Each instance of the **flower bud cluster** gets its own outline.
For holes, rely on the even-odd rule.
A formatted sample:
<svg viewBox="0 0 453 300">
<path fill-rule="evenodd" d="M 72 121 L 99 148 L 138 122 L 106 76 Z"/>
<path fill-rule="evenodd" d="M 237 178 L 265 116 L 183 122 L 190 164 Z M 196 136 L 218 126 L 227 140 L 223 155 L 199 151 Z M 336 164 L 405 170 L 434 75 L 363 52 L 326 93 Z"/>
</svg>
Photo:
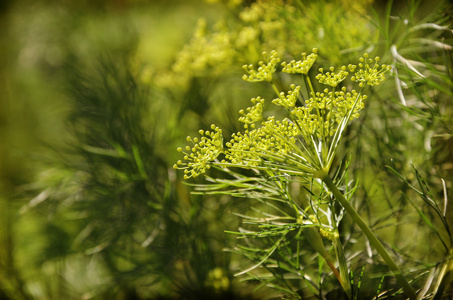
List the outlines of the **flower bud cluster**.
<svg viewBox="0 0 453 300">
<path fill-rule="evenodd" d="M 307 93 L 309 97 L 304 98 L 300 91 L 301 87 L 292 84 L 288 92 L 278 92 L 276 85 L 272 83 L 278 97 L 272 101 L 274 105 L 285 108 L 288 117 L 278 120 L 273 116 L 263 120 L 264 98 L 256 97 L 251 100 L 253 106 L 240 110 L 239 121 L 244 122 L 244 132 L 239 132 L 232 135 L 230 140 L 223 145 L 222 130 L 213 124 L 210 131 L 200 131 L 201 138 L 186 138 L 193 145 L 177 149 L 184 154 L 184 162 L 180 160 L 174 167 L 180 169 L 184 169 L 184 179 L 195 177 L 205 172 L 213 164 L 223 167 L 227 166 L 248 168 L 257 167 L 267 168 L 269 164 L 276 166 L 286 163 L 288 157 L 296 157 L 301 158 L 302 162 L 295 161 L 297 168 L 302 167 L 304 174 L 313 174 L 307 176 L 316 176 L 319 166 L 313 164 L 322 154 L 317 145 L 323 143 L 327 145 L 339 128 L 351 120 L 359 117 L 359 113 L 364 107 L 364 102 L 368 96 L 354 90 L 348 90 L 345 86 L 337 88 L 349 75 L 344 65 L 337 73 L 332 66 L 327 73 L 321 68 L 319 74 L 315 77 L 319 82 L 331 86 L 321 91 L 314 91 L 307 75 L 317 56 L 315 48 L 310 55 L 303 54 L 303 61 L 282 63 L 283 71 L 291 73 L 302 73 L 308 83 Z M 369 59 L 366 53 L 360 60 L 358 66 L 349 65 L 349 71 L 355 72 L 353 78 L 360 86 L 380 84 L 385 78 L 384 73 L 389 69 L 386 65 L 378 66 L 379 58 Z M 244 68 L 249 75 L 244 75 L 244 79 L 250 81 L 271 81 L 280 61 L 277 51 L 272 51 L 267 63 L 260 61 L 257 71 L 251 65 Z M 221 153 L 223 158 L 220 162 L 217 158 Z M 374 67 L 369 66 L 375 61 Z"/>
<path fill-rule="evenodd" d="M 263 154 L 274 154 L 276 155 L 288 153 L 295 142 L 294 137 L 301 133 L 296 125 L 288 119 L 281 120 L 275 120 L 275 116 L 271 116 L 267 120 L 263 122 L 261 127 L 251 130 L 247 130 L 243 133 L 237 133 L 233 134 L 231 140 L 226 143 L 225 159 L 224 163 L 229 162 L 236 165 L 239 164 L 247 166 L 256 166 L 261 163 Z"/>
<path fill-rule="evenodd" d="M 329 72 L 324 73 L 323 67 L 319 69 L 320 74 L 319 74 L 315 77 L 320 83 L 334 87 L 335 87 L 346 78 L 349 73 L 346 70 L 346 66 L 342 66 L 339 72 L 338 73 L 334 73 L 334 67 L 331 67 Z"/>
<path fill-rule="evenodd" d="M 321 226 L 319 229 L 320 234 L 325 238 L 326 238 L 333 241 L 339 237 L 339 235 L 337 231 L 333 229 L 326 226 Z"/>
<path fill-rule="evenodd" d="M 296 86 L 293 84 L 290 86 L 291 90 L 285 95 L 284 91 L 280 93 L 279 97 L 273 100 L 272 103 L 276 105 L 285 107 L 286 108 L 290 108 L 294 107 L 299 96 L 300 89 L 301 87 L 300 86 Z"/>
<path fill-rule="evenodd" d="M 355 102 L 358 97 L 357 103 L 354 108 L 354 110 L 351 116 L 351 120 L 359 117 L 359 113 L 364 107 L 364 102 L 367 98 L 367 95 L 361 94 L 354 90 L 348 92 L 345 86 L 339 91 L 335 91 L 335 96 L 332 103 L 333 107 L 336 109 L 336 113 L 333 117 L 338 124 L 339 124 L 344 116 L 352 109 Z"/>
<path fill-rule="evenodd" d="M 365 84 L 371 86 L 378 85 L 385 80 L 385 73 L 391 69 L 392 67 L 384 64 L 380 65 L 378 63 L 380 59 L 377 55 L 373 61 L 366 52 L 363 57 L 360 57 L 358 65 L 348 65 L 348 67 L 351 72 L 355 72 L 350 80 L 358 82 L 360 87 L 363 87 Z"/>
<path fill-rule="evenodd" d="M 302 53 L 303 60 L 301 60 L 297 61 L 293 60 L 288 63 L 284 62 L 282 63 L 283 69 L 282 71 L 288 73 L 292 74 L 299 73 L 307 75 L 310 69 L 318 56 L 317 53 L 318 49 L 317 48 L 313 48 L 311 53 L 308 57 L 306 53 Z"/>
<path fill-rule="evenodd" d="M 185 74 L 189 76 L 204 74 L 208 70 L 212 70 L 214 74 L 218 73 L 219 74 L 230 66 L 234 58 L 235 53 L 231 46 L 233 37 L 226 31 L 218 31 L 214 33 L 207 33 L 207 27 L 206 20 L 200 19 L 198 23 L 198 27 L 194 37 L 192 39 L 182 50 L 177 57 L 172 69 L 177 74 Z"/>
<path fill-rule="evenodd" d="M 319 127 L 319 123 L 317 115 L 311 113 L 312 109 L 304 106 L 299 107 L 295 107 L 291 112 L 293 118 L 300 129 L 302 136 L 312 136 L 317 132 Z"/>
<path fill-rule="evenodd" d="M 258 122 L 262 120 L 263 105 L 264 101 L 265 100 L 260 97 L 256 97 L 258 98 L 252 98 L 251 101 L 254 106 L 247 108 L 247 112 L 246 114 L 242 108 L 239 112 L 239 114 L 242 115 L 239 119 L 239 121 L 240 121 L 247 124 L 252 124 Z"/>
<path fill-rule="evenodd" d="M 210 167 L 210 163 L 218 157 L 223 150 L 223 141 L 222 130 L 213 124 L 211 126 L 212 131 L 206 131 L 200 130 L 199 133 L 201 138 L 187 136 L 186 140 L 192 143 L 192 147 L 187 145 L 184 149 L 180 147 L 176 150 L 184 154 L 184 162 L 180 159 L 173 167 L 176 169 L 184 169 L 184 179 L 188 179 L 192 177 L 196 177 L 201 174 L 205 173 Z"/>
<path fill-rule="evenodd" d="M 281 60 L 278 55 L 277 51 L 273 50 L 270 56 L 267 60 L 267 63 L 261 60 L 258 64 L 259 66 L 257 70 L 255 70 L 252 64 L 248 65 L 244 65 L 243 68 L 249 75 L 243 75 L 242 79 L 249 82 L 272 81 L 272 77 L 276 70 L 278 64 Z M 267 52 L 263 52 L 263 56 L 267 56 Z"/>
</svg>

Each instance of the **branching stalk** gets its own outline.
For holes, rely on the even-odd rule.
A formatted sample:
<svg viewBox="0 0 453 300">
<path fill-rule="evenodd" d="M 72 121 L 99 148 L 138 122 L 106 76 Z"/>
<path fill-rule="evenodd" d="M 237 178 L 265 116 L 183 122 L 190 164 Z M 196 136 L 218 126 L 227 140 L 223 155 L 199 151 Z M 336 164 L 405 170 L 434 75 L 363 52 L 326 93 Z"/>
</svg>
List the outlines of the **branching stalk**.
<svg viewBox="0 0 453 300">
<path fill-rule="evenodd" d="M 325 183 L 328 188 L 333 194 L 335 198 L 343 207 L 352 218 L 366 236 L 370 242 L 374 247 L 383 259 L 397 279 L 403 288 L 406 295 L 410 297 L 410 299 L 416 299 L 416 294 L 414 290 L 393 260 L 377 237 L 368 226 L 356 211 L 345 198 L 341 192 L 333 182 L 327 173 L 320 179 Z"/>
<path fill-rule="evenodd" d="M 352 299 L 352 293 L 351 284 L 349 276 L 348 268 L 345 256 L 344 257 L 343 245 L 342 245 L 339 237 L 335 237 L 333 241 L 339 267 L 341 280 L 340 282 L 343 288 L 349 299 Z"/>
</svg>

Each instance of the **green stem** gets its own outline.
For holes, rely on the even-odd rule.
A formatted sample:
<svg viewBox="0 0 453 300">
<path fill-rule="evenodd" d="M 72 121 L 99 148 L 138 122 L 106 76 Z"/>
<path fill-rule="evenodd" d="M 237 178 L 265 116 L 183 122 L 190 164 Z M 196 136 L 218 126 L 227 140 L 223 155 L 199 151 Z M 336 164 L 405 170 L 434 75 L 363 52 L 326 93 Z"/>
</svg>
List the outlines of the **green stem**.
<svg viewBox="0 0 453 300">
<path fill-rule="evenodd" d="M 352 218 L 362 231 L 367 237 L 370 242 L 381 256 L 395 276 L 403 288 L 406 294 L 412 299 L 416 299 L 416 293 L 407 280 L 402 274 L 400 270 L 388 253 L 382 244 L 376 236 L 356 211 L 345 198 L 343 195 L 331 179 L 328 174 L 324 174 L 321 179 L 326 185 L 333 194 L 335 198 L 343 207 Z"/>
<path fill-rule="evenodd" d="M 436 300 L 440 300 L 444 294 L 445 290 L 450 284 L 450 283 L 453 279 L 453 247 L 450 251 L 450 254 L 443 266 L 439 274 L 439 277 L 437 285 L 436 283 L 435 293 L 434 297 L 431 299 Z"/>
<path fill-rule="evenodd" d="M 274 85 L 276 84 L 272 82 L 271 85 L 274 91 L 279 98 L 281 98 L 281 96 L 279 91 L 276 85 Z"/>
<path fill-rule="evenodd" d="M 308 75 L 306 74 L 305 73 L 303 77 L 308 87 L 309 91 L 309 93 L 308 97 L 310 97 L 312 94 L 312 97 L 315 97 L 315 91 L 312 84 L 310 79 Z"/>
<path fill-rule="evenodd" d="M 334 236 L 336 237 L 332 240 L 334 245 L 335 252 L 336 254 L 339 267 L 341 280 L 340 282 L 344 290 L 348 297 L 348 299 L 353 299 L 352 296 L 351 282 L 348 270 L 348 268 L 346 260 L 343 249 L 343 246 L 338 236 Z"/>
<path fill-rule="evenodd" d="M 331 270 L 342 286 L 343 286 L 343 284 L 342 279 L 340 274 L 334 265 L 333 260 L 329 253 L 327 252 L 325 248 L 321 237 L 319 233 L 317 228 L 312 227 L 309 227 L 305 228 L 303 232 L 304 232 L 306 238 L 310 244 L 324 259 Z"/>
</svg>

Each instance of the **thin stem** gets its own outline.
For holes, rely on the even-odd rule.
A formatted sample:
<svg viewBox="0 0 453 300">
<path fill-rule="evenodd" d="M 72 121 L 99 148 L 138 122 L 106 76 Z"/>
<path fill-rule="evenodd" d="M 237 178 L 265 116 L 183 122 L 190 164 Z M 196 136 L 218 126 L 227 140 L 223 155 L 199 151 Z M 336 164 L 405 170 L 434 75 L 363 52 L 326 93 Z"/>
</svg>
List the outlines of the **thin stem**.
<svg viewBox="0 0 453 300">
<path fill-rule="evenodd" d="M 332 258 L 326 250 L 323 243 L 322 239 L 319 233 L 317 228 L 311 227 L 307 227 L 304 231 L 305 236 L 308 241 L 313 248 L 323 257 L 326 262 L 328 266 L 332 271 L 334 275 L 338 280 L 343 287 L 343 284 L 342 279 L 340 274 L 336 268 L 333 263 L 333 259 Z"/>
<path fill-rule="evenodd" d="M 274 85 L 276 84 L 272 82 L 271 85 L 274 91 L 279 98 L 281 98 L 281 96 L 279 91 L 276 85 Z"/>
<path fill-rule="evenodd" d="M 304 74 L 304 76 L 303 77 L 309 89 L 309 98 L 311 94 L 313 98 L 314 96 L 315 98 L 315 91 L 312 84 L 310 79 L 309 76 Z"/>
<path fill-rule="evenodd" d="M 321 179 L 326 185 L 333 194 L 336 200 L 340 202 L 340 203 L 367 237 L 370 242 L 381 256 L 397 279 L 403 288 L 406 294 L 412 299 L 416 299 L 416 293 L 407 280 L 402 274 L 400 270 L 377 237 L 367 225 L 364 221 L 356 211 L 349 203 L 331 179 L 328 174 L 324 174 Z"/>
<path fill-rule="evenodd" d="M 333 240 L 334 247 L 337 258 L 338 264 L 339 265 L 341 281 L 340 282 L 349 299 L 352 299 L 352 294 L 351 283 L 347 264 L 346 259 L 344 255 L 343 247 L 340 239 L 337 235 Z M 338 232 L 337 229 L 336 232 Z"/>
<path fill-rule="evenodd" d="M 327 136 L 329 137 L 331 136 L 331 132 L 330 127 L 331 129 L 331 123 L 332 107 L 333 105 L 335 92 L 336 88 L 334 86 L 331 93 L 330 103 L 330 107 L 328 117 L 328 127 Z M 327 103 L 326 105 L 326 111 L 327 109 Z"/>
</svg>

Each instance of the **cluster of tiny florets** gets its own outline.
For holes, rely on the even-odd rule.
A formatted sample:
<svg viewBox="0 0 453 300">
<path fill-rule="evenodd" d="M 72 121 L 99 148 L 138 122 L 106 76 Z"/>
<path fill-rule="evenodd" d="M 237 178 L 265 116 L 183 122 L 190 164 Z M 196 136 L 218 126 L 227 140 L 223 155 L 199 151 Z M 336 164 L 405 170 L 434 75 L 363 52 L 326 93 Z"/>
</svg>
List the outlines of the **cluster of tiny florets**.
<svg viewBox="0 0 453 300">
<path fill-rule="evenodd" d="M 243 133 L 238 132 L 233 134 L 230 141 L 226 143 L 228 151 L 226 150 L 224 163 L 228 162 L 234 164 L 238 164 L 246 166 L 259 166 L 262 160 L 259 154 L 263 149 L 268 148 L 273 141 L 269 138 L 265 139 L 266 135 L 261 128 L 250 131 L 247 130 Z"/>
<path fill-rule="evenodd" d="M 243 68 L 249 75 L 243 75 L 242 79 L 251 82 L 272 81 L 272 77 L 276 69 L 278 64 L 281 60 L 278 55 L 277 51 L 272 51 L 270 56 L 267 60 L 267 62 L 261 61 L 258 64 L 258 68 L 259 69 L 255 70 L 253 65 L 244 65 Z M 263 56 L 267 56 L 267 52 L 263 52 Z"/>
<path fill-rule="evenodd" d="M 289 152 L 295 141 L 294 137 L 300 134 L 298 127 L 294 123 L 287 119 L 281 120 L 275 120 L 275 116 L 271 116 L 267 120 L 263 122 L 261 127 L 251 130 L 252 131 L 247 130 L 243 133 L 237 133 L 233 134 L 231 140 L 226 143 L 227 150 L 225 152 L 225 158 L 224 162 L 228 161 L 233 164 L 239 164 L 250 167 L 259 165 L 263 158 L 261 157 L 271 154 L 275 156 L 281 155 Z"/>
<path fill-rule="evenodd" d="M 348 65 L 348 67 L 351 72 L 355 72 L 350 80 L 358 82 L 360 87 L 362 87 L 366 84 L 370 86 L 378 85 L 385 80 L 385 72 L 390 71 L 391 67 L 384 64 L 380 66 L 378 63 L 380 59 L 377 55 L 373 61 L 366 52 L 364 56 L 359 59 L 359 65 Z"/>
<path fill-rule="evenodd" d="M 252 124 L 258 122 L 262 120 L 263 105 L 264 101 L 265 100 L 260 97 L 256 97 L 258 98 L 252 98 L 251 101 L 254 106 L 246 108 L 246 112 L 242 109 L 238 112 L 241 116 L 238 120 L 246 124 Z"/>
<path fill-rule="evenodd" d="M 319 74 L 315 77 L 320 83 L 334 87 L 335 87 L 346 78 L 349 73 L 346 70 L 346 66 L 342 66 L 339 72 L 337 73 L 334 72 L 334 67 L 331 67 L 329 72 L 324 73 L 323 67 L 319 69 L 320 74 Z"/>
<path fill-rule="evenodd" d="M 223 143 L 222 130 L 213 124 L 211 127 L 212 131 L 206 131 L 200 130 L 199 133 L 202 138 L 193 137 L 188 136 L 186 140 L 192 143 L 192 147 L 187 145 L 184 149 L 180 147 L 176 150 L 184 154 L 184 162 L 180 159 L 173 167 L 177 169 L 184 169 L 184 180 L 192 177 L 196 177 L 201 174 L 206 172 L 206 170 L 210 168 L 210 162 L 217 158 L 223 150 Z"/>
<path fill-rule="evenodd" d="M 315 136 L 320 137 L 326 135 L 326 132 L 334 125 L 331 121 L 331 115 L 337 112 L 335 110 L 332 106 L 332 93 L 326 89 L 322 92 L 317 92 L 305 101 L 304 107 L 298 107 L 293 110 L 292 113 L 297 123 L 301 129 L 301 133 L 305 138 L 309 138 L 311 136 Z"/>
<path fill-rule="evenodd" d="M 344 116 L 350 112 L 353 107 L 357 99 L 357 102 L 351 116 L 351 120 L 359 117 L 359 113 L 364 107 L 364 102 L 367 98 L 367 96 L 359 93 L 354 90 L 347 92 L 346 87 L 344 87 L 339 91 L 335 92 L 335 96 L 332 104 L 336 109 L 336 114 L 333 116 L 336 122 L 339 124 Z"/>
<path fill-rule="evenodd" d="M 339 235 L 337 231 L 330 228 L 326 226 L 320 226 L 319 231 L 322 236 L 333 241 L 339 237 Z"/>
<path fill-rule="evenodd" d="M 208 70 L 213 70 L 215 75 L 217 73 L 219 74 L 229 67 L 233 61 L 235 53 L 232 49 L 232 38 L 228 32 L 219 31 L 211 34 L 207 32 L 207 21 L 201 18 L 198 22 L 197 29 L 195 35 L 189 43 L 182 50 L 177 57 L 175 63 L 172 68 L 176 74 L 197 75 L 205 73 Z"/>
<path fill-rule="evenodd" d="M 291 112 L 292 116 L 299 128 L 302 136 L 307 137 L 314 135 L 318 131 L 319 125 L 318 115 L 312 113 L 312 109 L 304 106 L 300 107 L 295 107 Z"/>
<path fill-rule="evenodd" d="M 296 107 L 291 111 L 291 115 L 294 119 L 301 129 L 302 135 L 306 137 L 313 136 L 332 136 L 344 117 L 347 116 L 353 108 L 353 111 L 350 117 L 351 120 L 359 117 L 359 113 L 364 107 L 364 101 L 368 96 L 361 94 L 354 90 L 348 92 L 345 86 L 341 90 L 333 92 L 326 89 L 322 92 L 316 92 L 315 95 L 306 100 L 304 106 L 300 107 Z"/>
<path fill-rule="evenodd" d="M 293 84 L 289 87 L 291 88 L 285 96 L 285 92 L 281 92 L 278 98 L 274 99 L 272 102 L 273 104 L 287 108 L 291 108 L 295 106 L 296 103 L 299 96 L 300 86 L 296 86 Z"/>
<path fill-rule="evenodd" d="M 323 92 L 316 92 L 314 96 L 305 101 L 306 108 L 307 107 L 313 109 L 319 109 L 321 110 L 330 109 L 331 103 L 331 98 L 325 94 L 329 93 L 327 89 L 326 88 Z"/>
<path fill-rule="evenodd" d="M 293 60 L 288 63 L 284 62 L 282 64 L 283 68 L 282 71 L 287 73 L 296 74 L 294 73 L 308 74 L 308 72 L 314 63 L 317 57 L 318 57 L 316 48 L 314 48 L 311 53 L 308 57 L 306 53 L 302 53 L 303 60 L 301 60 L 297 61 Z"/>
<path fill-rule="evenodd" d="M 310 82 L 308 96 L 304 97 L 300 91 L 301 87 L 292 84 L 288 92 L 279 92 L 274 82 L 272 85 L 278 97 L 271 102 L 277 106 L 285 108 L 288 117 L 278 120 L 272 115 L 263 121 L 264 98 L 259 97 L 251 98 L 252 106 L 239 111 L 239 121 L 244 123 L 244 131 L 232 134 L 231 139 L 223 145 L 222 131 L 213 124 L 212 131 L 200 131 L 201 138 L 186 138 L 193 145 L 177 149 L 184 154 L 184 161 L 178 161 L 174 167 L 178 169 L 184 169 L 184 179 L 196 177 L 209 169 L 212 164 L 222 167 L 242 167 L 249 168 L 275 165 L 275 162 L 283 163 L 295 153 L 307 151 L 306 145 L 314 142 L 318 139 L 326 140 L 334 135 L 343 123 L 359 117 L 360 112 L 364 107 L 364 102 L 368 96 L 354 90 L 348 90 L 345 85 L 339 89 L 335 88 L 350 74 L 343 65 L 337 73 L 332 66 L 326 73 L 322 67 L 316 78 L 320 83 L 330 86 L 321 91 L 314 91 Z M 378 66 L 379 57 L 370 60 L 366 54 L 360 58 L 358 66 L 349 65 L 349 71 L 354 73 L 354 81 L 358 82 L 360 87 L 366 85 L 379 85 L 385 78 L 384 73 L 390 68 L 386 65 Z M 251 66 L 243 67 L 249 75 L 244 75 L 244 79 L 250 81 L 271 81 L 280 60 L 276 51 L 272 51 L 267 63 L 260 62 L 257 71 Z M 302 54 L 303 61 L 282 63 L 283 71 L 290 73 L 302 73 L 309 81 L 307 74 L 317 56 L 315 48 L 311 55 Z M 308 167 L 308 172 L 312 172 L 312 167 Z"/>
</svg>

